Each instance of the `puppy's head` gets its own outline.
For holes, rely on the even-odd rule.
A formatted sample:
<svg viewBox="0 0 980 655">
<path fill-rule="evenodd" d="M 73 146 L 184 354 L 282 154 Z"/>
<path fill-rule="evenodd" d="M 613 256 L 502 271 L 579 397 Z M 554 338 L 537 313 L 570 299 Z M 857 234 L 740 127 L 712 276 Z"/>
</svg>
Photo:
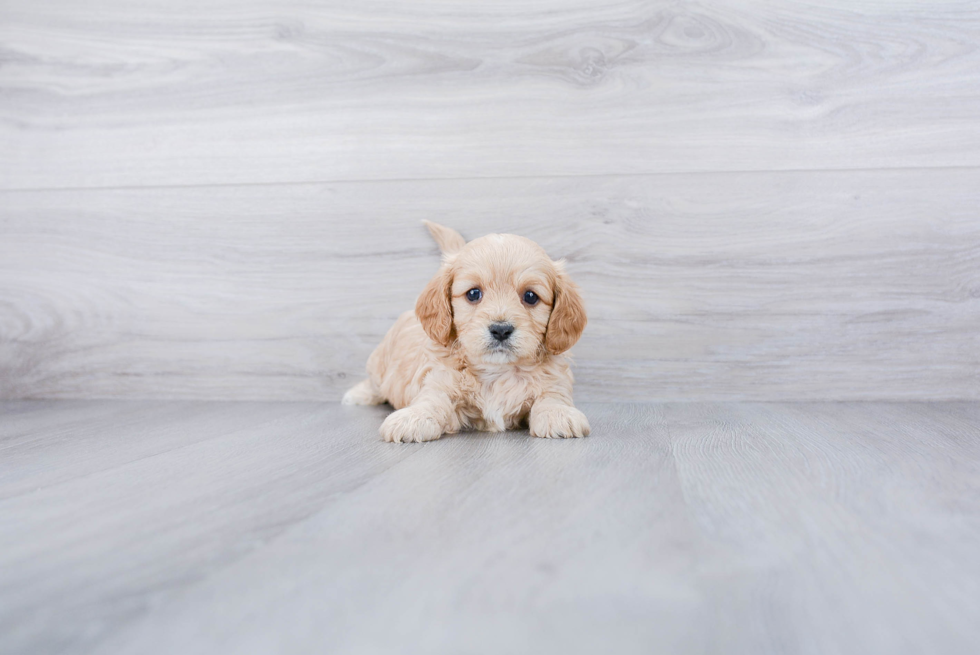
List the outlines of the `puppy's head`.
<svg viewBox="0 0 980 655">
<path fill-rule="evenodd" d="M 427 334 L 437 343 L 447 347 L 455 340 L 465 359 L 474 363 L 497 364 L 527 362 L 536 359 L 542 351 L 557 355 L 571 348 L 581 335 L 587 321 L 582 300 L 577 287 L 567 276 L 562 262 L 553 262 L 535 242 L 519 236 L 492 234 L 463 245 L 461 236 L 452 249 L 444 248 L 446 255 L 443 266 L 417 300 L 416 314 Z"/>
</svg>

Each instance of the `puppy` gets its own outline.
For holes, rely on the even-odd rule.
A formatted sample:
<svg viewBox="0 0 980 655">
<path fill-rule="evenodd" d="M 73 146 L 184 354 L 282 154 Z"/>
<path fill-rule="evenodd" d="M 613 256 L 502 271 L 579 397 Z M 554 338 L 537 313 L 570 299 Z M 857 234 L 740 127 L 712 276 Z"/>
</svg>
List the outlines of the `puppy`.
<svg viewBox="0 0 980 655">
<path fill-rule="evenodd" d="M 424 442 L 465 429 L 498 431 L 527 426 L 532 436 L 549 438 L 582 437 L 590 433 L 589 421 L 572 403 L 573 375 L 563 354 L 577 342 L 588 320 L 578 288 L 567 276 L 562 261 L 554 262 L 534 241 L 514 235 L 491 234 L 467 243 L 456 230 L 424 221 L 443 253 L 442 266 L 420 295 L 414 311 L 402 314 L 366 363 L 369 377 L 349 390 L 342 399 L 344 404 L 376 405 L 387 401 L 398 410 L 389 415 L 379 429 L 384 440 L 392 442 Z"/>
</svg>

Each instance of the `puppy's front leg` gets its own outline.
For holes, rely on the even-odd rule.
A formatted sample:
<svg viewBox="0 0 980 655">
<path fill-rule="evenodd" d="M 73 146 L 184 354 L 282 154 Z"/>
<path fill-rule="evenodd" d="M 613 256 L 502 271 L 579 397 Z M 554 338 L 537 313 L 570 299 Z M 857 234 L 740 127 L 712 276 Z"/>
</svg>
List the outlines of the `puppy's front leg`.
<svg viewBox="0 0 980 655">
<path fill-rule="evenodd" d="M 424 389 L 409 405 L 390 414 L 381 425 L 380 432 L 386 442 L 423 442 L 438 439 L 445 433 L 457 431 L 458 427 L 452 402 L 446 393 L 432 389 Z"/>
<path fill-rule="evenodd" d="M 535 400 L 530 410 L 529 421 L 529 428 L 531 436 L 546 438 L 558 438 L 581 437 L 587 436 L 590 432 L 590 426 L 587 418 L 583 413 L 572 405 L 568 396 L 564 394 L 543 395 Z"/>
</svg>

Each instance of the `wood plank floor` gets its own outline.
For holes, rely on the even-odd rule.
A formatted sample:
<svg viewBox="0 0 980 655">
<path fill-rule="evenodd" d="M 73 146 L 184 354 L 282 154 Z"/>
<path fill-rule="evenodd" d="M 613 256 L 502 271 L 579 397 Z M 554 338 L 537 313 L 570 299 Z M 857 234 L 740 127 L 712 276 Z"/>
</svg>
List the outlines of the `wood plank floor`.
<svg viewBox="0 0 980 655">
<path fill-rule="evenodd" d="M 537 441 L 523 432 L 461 435 L 422 445 L 386 445 L 376 436 L 384 408 L 346 408 L 334 404 L 83 401 L 17 401 L 0 404 L 0 653 L 594 653 L 973 653 L 980 635 L 980 403 L 647 404 L 584 404 L 595 431 L 587 440 Z"/>
</svg>

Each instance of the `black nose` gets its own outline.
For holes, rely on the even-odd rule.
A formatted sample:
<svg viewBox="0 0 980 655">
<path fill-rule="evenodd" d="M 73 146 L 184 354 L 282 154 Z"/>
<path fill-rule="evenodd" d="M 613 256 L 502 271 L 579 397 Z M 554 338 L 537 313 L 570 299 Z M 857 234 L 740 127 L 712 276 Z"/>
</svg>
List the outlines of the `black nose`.
<svg viewBox="0 0 980 655">
<path fill-rule="evenodd" d="M 500 342 L 502 342 L 508 339 L 514 331 L 514 326 L 508 323 L 494 323 L 489 326 L 489 331 L 493 338 Z"/>
</svg>

